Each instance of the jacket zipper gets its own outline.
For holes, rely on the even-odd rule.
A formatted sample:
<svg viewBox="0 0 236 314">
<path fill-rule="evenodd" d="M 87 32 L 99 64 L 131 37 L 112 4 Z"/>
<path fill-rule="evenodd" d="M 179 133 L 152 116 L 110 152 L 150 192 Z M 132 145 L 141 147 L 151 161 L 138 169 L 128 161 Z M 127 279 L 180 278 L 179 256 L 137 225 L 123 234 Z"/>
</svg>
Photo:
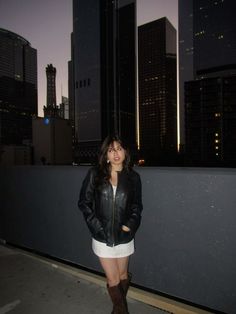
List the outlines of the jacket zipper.
<svg viewBox="0 0 236 314">
<path fill-rule="evenodd" d="M 114 246 L 115 245 L 115 241 L 114 228 L 114 224 L 115 216 L 114 218 L 115 214 L 115 198 L 113 188 L 112 186 L 112 191 L 113 199 L 111 200 L 113 200 L 112 204 L 113 202 L 112 217 L 112 231 L 113 241 L 112 245 Z"/>
<path fill-rule="evenodd" d="M 113 244 L 111 245 L 115 246 L 115 237 L 114 230 L 115 214 L 115 200 L 117 192 L 119 180 L 119 177 L 117 173 L 117 181 L 116 192 L 114 196 L 114 191 L 111 183 L 112 193 L 113 199 L 112 197 L 113 202 L 113 206 L 112 213 L 113 217 L 112 218 L 112 228 Z"/>
</svg>

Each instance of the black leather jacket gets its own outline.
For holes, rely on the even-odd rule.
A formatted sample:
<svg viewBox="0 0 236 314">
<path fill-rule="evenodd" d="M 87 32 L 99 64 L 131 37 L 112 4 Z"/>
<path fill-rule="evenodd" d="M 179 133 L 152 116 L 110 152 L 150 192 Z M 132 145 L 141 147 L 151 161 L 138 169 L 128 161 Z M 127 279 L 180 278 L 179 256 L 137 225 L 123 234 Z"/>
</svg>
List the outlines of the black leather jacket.
<svg viewBox="0 0 236 314">
<path fill-rule="evenodd" d="M 118 182 L 115 197 L 113 195 L 113 189 L 110 182 L 105 182 L 97 186 L 95 180 L 97 173 L 97 168 L 93 167 L 88 172 L 83 182 L 80 194 L 80 199 L 78 204 L 79 208 L 83 213 L 85 219 L 93 238 L 110 246 L 126 243 L 132 240 L 140 224 L 142 207 L 141 188 L 141 182 L 139 174 L 133 170 L 129 171 L 123 170 L 118 173 Z M 131 231 L 127 232 L 122 230 L 122 225 L 129 227 Z"/>
</svg>

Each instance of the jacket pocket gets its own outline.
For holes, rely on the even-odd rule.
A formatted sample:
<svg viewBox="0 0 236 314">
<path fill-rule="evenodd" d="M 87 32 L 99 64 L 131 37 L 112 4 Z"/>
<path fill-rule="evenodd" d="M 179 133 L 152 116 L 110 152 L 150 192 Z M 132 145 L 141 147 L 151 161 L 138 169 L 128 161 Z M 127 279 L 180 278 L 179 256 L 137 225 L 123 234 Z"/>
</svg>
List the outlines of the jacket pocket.
<svg viewBox="0 0 236 314">
<path fill-rule="evenodd" d="M 119 242 L 122 243 L 126 243 L 130 242 L 133 238 L 133 236 L 131 232 L 132 231 L 127 231 L 127 232 L 122 229 L 121 228 L 119 235 Z"/>
</svg>

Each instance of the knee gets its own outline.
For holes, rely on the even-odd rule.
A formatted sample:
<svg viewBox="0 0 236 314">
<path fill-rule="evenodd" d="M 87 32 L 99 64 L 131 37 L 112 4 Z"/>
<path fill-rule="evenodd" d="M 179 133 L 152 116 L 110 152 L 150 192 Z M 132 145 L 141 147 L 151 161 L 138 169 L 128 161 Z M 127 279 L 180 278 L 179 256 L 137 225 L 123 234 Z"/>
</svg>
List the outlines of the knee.
<svg viewBox="0 0 236 314">
<path fill-rule="evenodd" d="M 122 273 L 121 271 L 119 278 L 120 276 L 120 280 L 124 280 L 128 278 L 128 272 L 127 271 L 123 271 Z"/>
<path fill-rule="evenodd" d="M 109 287 L 118 285 L 120 281 L 120 279 L 118 275 L 117 276 L 107 277 L 107 283 Z"/>
</svg>

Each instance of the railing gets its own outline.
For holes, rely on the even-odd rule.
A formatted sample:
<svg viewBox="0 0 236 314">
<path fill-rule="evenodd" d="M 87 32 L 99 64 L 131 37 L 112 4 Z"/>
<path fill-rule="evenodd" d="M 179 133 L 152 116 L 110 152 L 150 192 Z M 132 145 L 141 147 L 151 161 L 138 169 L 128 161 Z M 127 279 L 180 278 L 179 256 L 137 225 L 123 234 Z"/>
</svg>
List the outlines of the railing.
<svg viewBox="0 0 236 314">
<path fill-rule="evenodd" d="M 144 207 L 142 223 L 136 237 L 136 252 L 131 258 L 130 269 L 133 274 L 133 282 L 144 287 L 202 306 L 227 313 L 235 313 L 236 305 L 236 230 L 235 226 L 236 216 L 236 169 L 184 168 L 135 168 L 141 175 L 143 187 L 143 201 Z M 99 264 L 91 249 L 91 242 L 89 233 L 77 205 L 81 183 L 87 171 L 87 167 L 50 166 L 20 167 L 0 168 L 0 238 L 10 243 L 34 250 L 38 252 L 78 264 L 92 270 L 101 271 Z"/>
</svg>

